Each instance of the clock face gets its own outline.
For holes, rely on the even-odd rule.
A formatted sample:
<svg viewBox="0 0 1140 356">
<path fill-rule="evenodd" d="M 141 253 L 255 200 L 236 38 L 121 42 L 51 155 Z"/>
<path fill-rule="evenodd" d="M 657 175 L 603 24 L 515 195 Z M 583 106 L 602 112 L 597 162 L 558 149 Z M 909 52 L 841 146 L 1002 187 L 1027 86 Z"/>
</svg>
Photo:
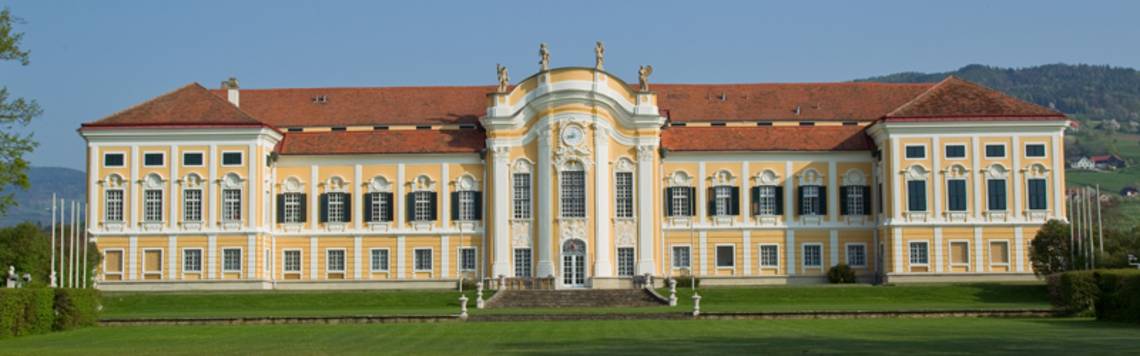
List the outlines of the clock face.
<svg viewBox="0 0 1140 356">
<path fill-rule="evenodd" d="M 578 145 L 582 143 L 584 138 L 584 134 L 581 128 L 576 126 L 572 126 L 567 128 L 562 131 L 562 136 L 563 142 L 569 145 Z"/>
</svg>

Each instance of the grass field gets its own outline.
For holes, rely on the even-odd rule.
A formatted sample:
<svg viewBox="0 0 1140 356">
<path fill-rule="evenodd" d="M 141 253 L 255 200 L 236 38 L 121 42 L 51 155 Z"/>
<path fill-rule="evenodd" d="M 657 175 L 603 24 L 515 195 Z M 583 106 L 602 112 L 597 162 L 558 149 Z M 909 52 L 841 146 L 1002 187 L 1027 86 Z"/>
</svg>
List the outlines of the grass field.
<svg viewBox="0 0 1140 356">
<path fill-rule="evenodd" d="M 165 355 L 240 354 L 576 354 L 778 354 L 829 353 L 852 354 L 1059 354 L 1128 354 L 1137 352 L 1140 327 L 1081 319 L 1014 319 L 949 318 L 945 319 L 905 319 L 681 321 L 642 320 L 632 321 L 446 323 L 434 324 L 183 326 L 147 327 L 104 327 L 4 340 L 0 341 L 0 354 L 46 355 L 51 354 L 161 354 Z"/>
<path fill-rule="evenodd" d="M 103 318 L 206 317 L 391 315 L 425 314 L 445 315 L 458 313 L 458 291 L 363 291 L 285 292 L 270 292 L 107 294 L 104 298 Z M 956 284 L 941 285 L 870 286 L 864 285 L 779 286 L 740 288 L 701 288 L 703 311 L 714 312 L 845 310 L 914 310 L 1049 308 L 1045 287 L 1040 284 Z M 679 306 L 675 308 L 664 307 L 609 309 L 475 309 L 474 293 L 467 292 L 471 314 L 535 313 L 595 313 L 682 312 L 691 309 L 690 290 L 681 287 L 678 291 Z M 659 290 L 663 295 L 668 296 L 668 290 Z"/>
</svg>

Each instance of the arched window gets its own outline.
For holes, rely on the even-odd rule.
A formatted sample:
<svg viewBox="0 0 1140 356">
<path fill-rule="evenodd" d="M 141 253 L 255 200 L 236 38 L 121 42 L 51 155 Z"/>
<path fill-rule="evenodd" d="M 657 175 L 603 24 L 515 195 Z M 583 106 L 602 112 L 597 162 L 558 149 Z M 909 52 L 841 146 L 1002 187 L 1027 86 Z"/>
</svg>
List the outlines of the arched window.
<svg viewBox="0 0 1140 356">
<path fill-rule="evenodd" d="M 393 195 L 391 191 L 391 184 L 388 179 L 382 176 L 376 176 L 371 180 L 367 186 L 368 192 L 364 197 L 364 219 L 370 223 L 382 223 L 392 221 L 394 208 L 393 201 Z"/>
<path fill-rule="evenodd" d="M 779 176 L 775 171 L 768 169 L 761 172 L 754 178 L 756 184 L 751 189 L 751 211 L 753 216 L 765 216 L 769 217 L 783 214 L 783 187 L 779 185 Z"/>
<path fill-rule="evenodd" d="M 116 174 L 112 174 L 105 180 L 104 203 L 104 219 L 106 223 L 122 223 L 124 220 L 124 181 L 122 177 Z"/>
<path fill-rule="evenodd" d="M 668 180 L 667 184 L 665 200 L 665 208 L 666 216 L 677 218 L 694 216 L 695 206 L 695 189 L 692 185 L 694 180 L 685 171 L 675 171 Z"/>
<path fill-rule="evenodd" d="M 455 191 L 451 193 L 451 218 L 455 221 L 477 221 L 482 219 L 482 197 L 479 188 L 479 183 L 469 174 L 461 177 L 455 181 Z"/>
<path fill-rule="evenodd" d="M 847 216 L 856 216 L 869 215 L 870 211 L 868 201 L 870 194 L 870 189 L 867 183 L 866 176 L 862 170 L 856 169 L 850 169 L 844 176 L 840 189 L 841 209 L 840 214 Z"/>
<path fill-rule="evenodd" d="M 827 205 L 826 190 L 823 184 L 823 176 L 817 171 L 813 169 L 809 169 L 799 176 L 800 180 L 799 189 L 799 212 L 802 216 L 815 217 L 825 215 L 827 211 Z"/>
<path fill-rule="evenodd" d="M 306 222 L 307 210 L 307 194 L 305 194 L 304 184 L 297 177 L 289 177 L 282 185 L 282 193 L 277 196 L 277 219 L 279 223 L 292 224 L 297 224 Z"/>
</svg>

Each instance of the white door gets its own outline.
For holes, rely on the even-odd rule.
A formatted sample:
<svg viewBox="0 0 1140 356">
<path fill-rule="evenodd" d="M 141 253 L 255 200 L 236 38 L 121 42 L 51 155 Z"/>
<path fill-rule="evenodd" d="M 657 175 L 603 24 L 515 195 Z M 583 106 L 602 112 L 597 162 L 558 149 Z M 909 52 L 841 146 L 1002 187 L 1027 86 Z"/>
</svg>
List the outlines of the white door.
<svg viewBox="0 0 1140 356">
<path fill-rule="evenodd" d="M 564 243 L 562 250 L 562 284 L 566 286 L 575 287 L 581 287 L 585 285 L 585 242 L 575 239 Z"/>
</svg>

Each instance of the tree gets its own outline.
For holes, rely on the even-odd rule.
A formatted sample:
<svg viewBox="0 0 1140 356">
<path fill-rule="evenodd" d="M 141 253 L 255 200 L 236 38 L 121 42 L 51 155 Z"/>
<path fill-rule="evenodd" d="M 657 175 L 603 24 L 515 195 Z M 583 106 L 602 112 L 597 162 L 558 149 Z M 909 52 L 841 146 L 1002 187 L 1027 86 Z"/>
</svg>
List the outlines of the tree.
<svg viewBox="0 0 1140 356">
<path fill-rule="evenodd" d="M 61 260 L 70 254 L 71 246 L 67 237 L 72 235 L 70 226 L 66 226 L 62 233 L 57 231 L 56 246 L 51 245 L 50 231 L 46 231 L 29 221 L 15 226 L 0 229 L 0 285 L 6 283 L 2 280 L 6 277 L 8 266 L 13 266 L 18 274 L 29 273 L 32 277 L 32 285 L 39 286 L 49 285 L 50 279 L 50 273 L 53 267 L 57 269 L 57 278 L 61 280 L 67 277 L 65 273 L 59 270 Z M 76 245 L 76 251 L 79 255 L 78 260 L 83 261 L 82 252 L 86 252 L 87 271 L 95 271 L 102 261 L 102 256 L 96 249 L 95 243 L 89 241 L 86 247 Z M 87 285 L 91 286 L 94 279 L 94 272 L 88 272 L 87 277 Z M 54 248 L 56 256 L 54 266 L 50 262 Z M 85 228 L 81 226 L 75 231 L 81 231 Z M 66 270 L 69 262 L 63 262 Z"/>
<path fill-rule="evenodd" d="M 1070 225 L 1057 220 L 1050 220 L 1038 231 L 1031 244 L 1030 258 L 1035 274 L 1042 276 L 1071 270 L 1074 265 L 1071 260 Z"/>
<path fill-rule="evenodd" d="M 33 139 L 31 133 L 23 134 L 15 132 L 15 128 L 27 126 L 32 120 L 43 112 L 36 101 L 17 98 L 10 100 L 7 86 L 0 86 L 0 192 L 11 186 L 27 189 L 30 185 L 27 175 L 28 162 L 24 159 L 24 155 L 31 152 L 37 144 Z M 12 16 L 10 10 L 6 8 L 0 11 L 0 61 L 15 61 L 23 65 L 29 64 L 29 52 L 19 47 L 24 33 L 13 33 L 13 23 L 21 23 L 20 19 Z M 0 215 L 4 214 L 10 206 L 15 204 L 12 191 L 6 190 L 10 192 L 0 195 Z"/>
</svg>

